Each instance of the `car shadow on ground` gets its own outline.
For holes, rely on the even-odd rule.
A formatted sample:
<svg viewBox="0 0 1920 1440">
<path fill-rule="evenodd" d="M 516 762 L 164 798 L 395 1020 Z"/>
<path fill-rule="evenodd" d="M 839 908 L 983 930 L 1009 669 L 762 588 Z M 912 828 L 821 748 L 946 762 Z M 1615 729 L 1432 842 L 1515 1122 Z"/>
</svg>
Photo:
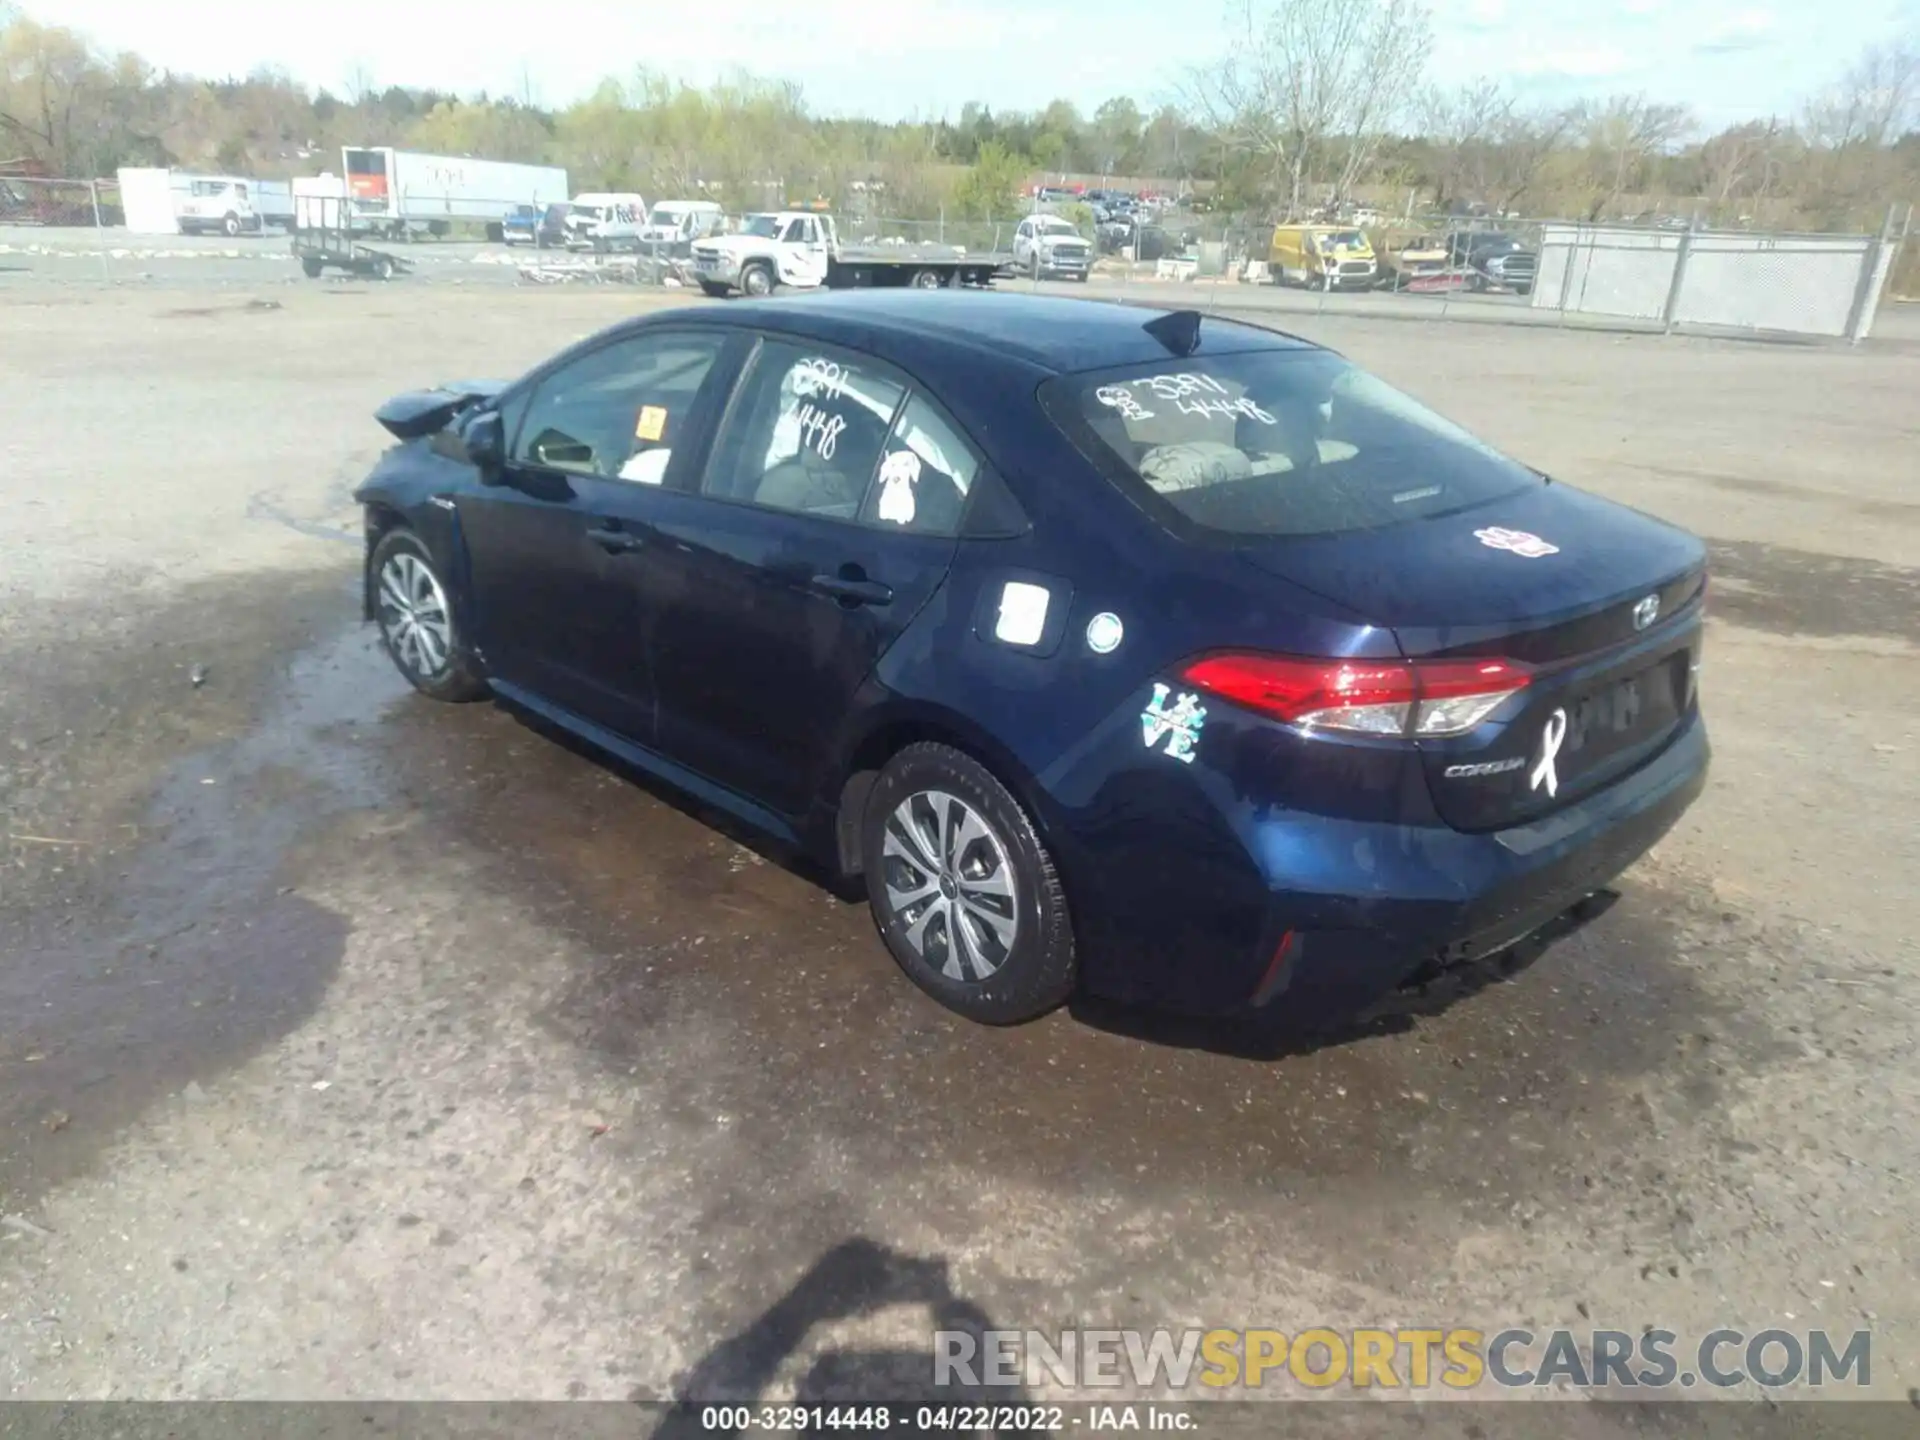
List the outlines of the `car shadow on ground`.
<svg viewBox="0 0 1920 1440">
<path fill-rule="evenodd" d="M 1620 898 L 1618 891 L 1601 890 L 1514 945 L 1476 961 L 1422 973 L 1362 1010 L 1321 1023 L 1288 1015 L 1282 995 L 1269 1014 L 1200 1018 L 1128 1005 L 1085 994 L 1075 996 L 1066 1007 L 1069 1016 L 1093 1030 L 1153 1045 L 1206 1052 L 1237 1059 L 1270 1062 L 1337 1048 L 1363 1040 L 1404 1034 L 1490 989 L 1519 977 L 1556 946 L 1604 915 Z M 642 790 L 656 800 L 848 906 L 866 905 L 865 883 L 830 872 L 808 856 L 545 720 L 506 701 L 500 707 L 529 730 Z"/>
<path fill-rule="evenodd" d="M 718 1343 L 674 1383 L 675 1399 L 652 1434 L 655 1440 L 747 1433 L 754 1426 L 735 1422 L 746 1407 L 837 1405 L 891 1408 L 897 1423 L 908 1423 L 915 1407 L 932 1403 L 1020 1405 L 1030 1398 L 1023 1385 L 942 1383 L 936 1371 L 937 1333 L 963 1331 L 978 1354 L 985 1334 L 998 1328 L 982 1307 L 955 1292 L 946 1259 L 905 1254 L 863 1237 L 845 1241 L 824 1253 L 781 1297 L 742 1328 Z M 859 1320 L 895 1306 L 925 1306 L 929 1347 L 822 1349 L 788 1396 L 769 1396 L 768 1389 L 817 1328 Z M 998 1430 L 980 1433 L 1013 1434 L 1025 1431 Z"/>
<path fill-rule="evenodd" d="M 1201 1050 L 1239 1060 L 1276 1061 L 1373 1038 L 1404 1034 L 1490 988 L 1506 983 L 1528 970 L 1557 945 L 1600 917 L 1620 899 L 1618 892 L 1604 889 L 1512 946 L 1472 963 L 1421 973 L 1389 995 L 1351 1015 L 1325 1025 L 1296 1023 L 1281 1010 L 1276 1014 L 1212 1018 L 1186 1016 L 1120 1005 L 1089 996 L 1077 997 L 1068 1007 L 1074 1018 L 1089 1027 L 1118 1036 L 1172 1048 Z"/>
</svg>

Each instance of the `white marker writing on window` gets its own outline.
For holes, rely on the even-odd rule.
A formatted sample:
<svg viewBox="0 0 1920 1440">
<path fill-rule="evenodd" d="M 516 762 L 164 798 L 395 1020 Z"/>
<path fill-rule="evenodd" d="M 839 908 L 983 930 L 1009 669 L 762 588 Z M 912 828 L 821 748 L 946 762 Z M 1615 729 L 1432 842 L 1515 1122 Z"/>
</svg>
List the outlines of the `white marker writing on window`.
<svg viewBox="0 0 1920 1440">
<path fill-rule="evenodd" d="M 830 414 L 810 403 L 801 407 L 797 417 L 803 445 L 811 447 L 823 460 L 832 460 L 837 446 L 837 440 L 847 425 L 844 417 Z"/>
</svg>

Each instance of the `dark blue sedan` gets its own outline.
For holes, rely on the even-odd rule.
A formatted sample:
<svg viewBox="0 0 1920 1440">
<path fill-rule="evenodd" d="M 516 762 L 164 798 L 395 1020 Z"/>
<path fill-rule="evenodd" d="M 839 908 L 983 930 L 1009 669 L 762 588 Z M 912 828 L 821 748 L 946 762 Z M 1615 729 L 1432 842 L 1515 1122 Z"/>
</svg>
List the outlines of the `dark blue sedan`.
<svg viewBox="0 0 1920 1440">
<path fill-rule="evenodd" d="M 1532 472 L 1327 350 L 1262 328 L 1199 314 L 1014 294 L 871 290 L 668 311 L 610 328 L 507 386 L 468 383 L 396 398 L 379 415 L 398 443 L 364 482 L 367 611 L 407 680 L 438 700 L 499 696 L 864 882 L 882 940 L 913 981 L 959 1013 L 996 1024 L 1036 1017 L 1077 992 L 1194 1012 L 1329 1017 L 1379 997 L 1411 976 L 1505 948 L 1601 889 L 1661 837 L 1702 789 L 1710 752 L 1696 694 L 1706 580 L 1703 545 L 1683 531 Z"/>
</svg>

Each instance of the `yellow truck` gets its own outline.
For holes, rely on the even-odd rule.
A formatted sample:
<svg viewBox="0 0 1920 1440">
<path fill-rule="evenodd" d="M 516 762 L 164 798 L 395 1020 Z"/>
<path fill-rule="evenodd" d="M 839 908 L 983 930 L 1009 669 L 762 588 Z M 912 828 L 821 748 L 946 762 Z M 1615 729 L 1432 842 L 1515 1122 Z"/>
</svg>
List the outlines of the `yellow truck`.
<svg viewBox="0 0 1920 1440">
<path fill-rule="evenodd" d="M 1377 258 L 1365 234 L 1357 229 L 1332 225 L 1283 224 L 1276 227 L 1271 241 L 1270 272 L 1275 283 L 1301 285 L 1316 289 L 1369 289 L 1376 283 L 1379 268 Z"/>
</svg>

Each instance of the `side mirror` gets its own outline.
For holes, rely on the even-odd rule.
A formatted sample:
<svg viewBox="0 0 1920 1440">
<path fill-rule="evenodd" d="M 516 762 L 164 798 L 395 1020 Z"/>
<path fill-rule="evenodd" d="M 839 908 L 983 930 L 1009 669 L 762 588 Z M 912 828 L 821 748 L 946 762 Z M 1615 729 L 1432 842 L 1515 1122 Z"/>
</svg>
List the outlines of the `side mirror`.
<svg viewBox="0 0 1920 1440">
<path fill-rule="evenodd" d="M 490 481 L 496 478 L 503 466 L 505 458 L 504 428 L 499 411 L 481 410 L 470 417 L 462 427 L 461 439 L 469 459 L 481 471 L 484 478 Z"/>
</svg>

